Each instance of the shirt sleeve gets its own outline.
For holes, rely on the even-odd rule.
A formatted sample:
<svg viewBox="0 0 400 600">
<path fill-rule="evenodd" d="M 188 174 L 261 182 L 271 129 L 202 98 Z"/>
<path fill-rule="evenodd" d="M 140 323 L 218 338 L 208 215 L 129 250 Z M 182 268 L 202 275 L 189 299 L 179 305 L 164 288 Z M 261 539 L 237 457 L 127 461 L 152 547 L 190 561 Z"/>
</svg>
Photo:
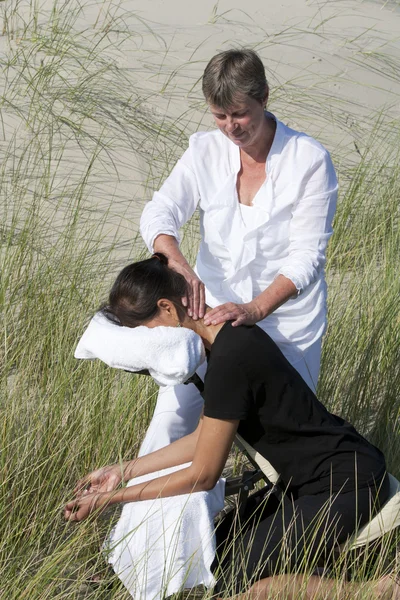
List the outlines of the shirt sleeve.
<svg viewBox="0 0 400 600">
<path fill-rule="evenodd" d="M 277 275 L 281 274 L 290 279 L 300 293 L 317 278 L 326 261 L 326 249 L 328 241 L 333 232 L 332 223 L 336 208 L 338 185 L 334 168 L 328 152 L 322 148 L 318 153 L 311 166 L 303 178 L 298 199 L 294 204 L 290 226 L 289 254 L 279 269 Z"/>
<path fill-rule="evenodd" d="M 204 396 L 205 400 L 204 409 L 204 415 L 211 418 L 222 419 L 243 420 L 248 416 L 252 400 L 252 395 L 248 380 L 241 366 L 236 364 L 228 364 L 224 358 L 210 360 L 205 379 Z"/>
<path fill-rule="evenodd" d="M 153 252 L 154 241 L 159 234 L 173 235 L 180 243 L 179 230 L 191 217 L 196 209 L 199 198 L 199 192 L 196 177 L 192 166 L 190 149 L 188 149 L 180 159 L 159 191 L 155 192 L 152 199 L 144 208 L 140 222 L 140 232 L 149 251 Z"/>
</svg>

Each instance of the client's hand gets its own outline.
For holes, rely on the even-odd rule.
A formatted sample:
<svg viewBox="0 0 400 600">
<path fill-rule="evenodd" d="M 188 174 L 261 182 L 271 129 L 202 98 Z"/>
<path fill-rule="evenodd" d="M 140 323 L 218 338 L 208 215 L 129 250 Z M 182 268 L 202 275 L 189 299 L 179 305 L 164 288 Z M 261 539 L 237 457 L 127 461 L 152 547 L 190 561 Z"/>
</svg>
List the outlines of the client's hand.
<svg viewBox="0 0 400 600">
<path fill-rule="evenodd" d="M 112 492 L 119 486 L 122 480 L 123 468 L 120 464 L 114 464 L 97 469 L 78 481 L 74 489 L 77 498 L 80 498 L 89 494 L 92 495 L 98 493 Z"/>
<path fill-rule="evenodd" d="M 101 508 L 106 507 L 110 499 L 110 494 L 94 493 L 96 494 L 89 494 L 83 495 L 67 503 L 64 510 L 64 516 L 66 520 L 77 522 L 82 521 L 89 517 L 91 513 Z"/>
</svg>

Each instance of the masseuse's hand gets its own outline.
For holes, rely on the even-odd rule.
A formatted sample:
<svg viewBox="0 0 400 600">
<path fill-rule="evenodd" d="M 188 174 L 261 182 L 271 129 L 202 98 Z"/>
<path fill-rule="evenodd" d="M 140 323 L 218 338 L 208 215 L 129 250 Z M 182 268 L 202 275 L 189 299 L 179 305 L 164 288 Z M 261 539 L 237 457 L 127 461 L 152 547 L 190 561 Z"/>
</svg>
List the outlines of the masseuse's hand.
<svg viewBox="0 0 400 600">
<path fill-rule="evenodd" d="M 87 494 L 77 498 L 67 503 L 64 510 L 64 516 L 66 520 L 77 522 L 85 520 L 94 512 L 106 507 L 110 499 L 110 494 L 94 493 L 96 494 Z"/>
<path fill-rule="evenodd" d="M 182 304 L 188 308 L 188 315 L 195 320 L 204 316 L 205 312 L 205 287 L 203 282 L 198 277 L 188 263 L 184 263 L 172 260 L 168 261 L 172 269 L 183 275 L 188 285 L 188 292 L 186 296 L 182 298 Z"/>
<path fill-rule="evenodd" d="M 236 304 L 231 302 L 220 305 L 216 307 L 207 313 L 204 319 L 205 325 L 216 325 L 228 321 L 233 321 L 232 326 L 247 325 L 254 325 L 263 318 L 260 310 L 253 300 L 252 302 L 241 304 Z"/>
<path fill-rule="evenodd" d="M 168 266 L 183 276 L 188 284 L 188 292 L 186 296 L 182 298 L 182 304 L 188 308 L 188 315 L 195 320 L 204 316 L 205 312 L 205 286 L 190 266 L 181 252 L 176 238 L 170 235 L 164 234 L 159 234 L 154 241 L 154 251 L 164 253 L 168 258 Z"/>
<path fill-rule="evenodd" d="M 122 474 L 121 465 L 115 464 L 116 465 L 105 466 L 90 473 L 85 477 L 79 480 L 74 489 L 77 499 L 90 494 L 110 492 L 114 491 L 120 484 L 122 480 Z"/>
</svg>

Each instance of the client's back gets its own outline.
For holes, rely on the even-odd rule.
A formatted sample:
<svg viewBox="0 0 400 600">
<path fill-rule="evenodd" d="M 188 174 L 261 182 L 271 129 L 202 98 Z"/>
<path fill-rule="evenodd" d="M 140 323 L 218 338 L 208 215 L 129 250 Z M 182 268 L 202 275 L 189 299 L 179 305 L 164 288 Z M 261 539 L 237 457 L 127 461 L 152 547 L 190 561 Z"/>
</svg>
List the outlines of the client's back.
<svg viewBox="0 0 400 600">
<path fill-rule="evenodd" d="M 386 470 L 384 457 L 380 451 L 361 436 L 349 423 L 327 411 L 294 368 L 290 364 L 270 337 L 258 327 L 232 327 L 231 323 L 226 323 L 218 333 L 211 350 L 205 382 L 205 403 L 204 414 L 209 417 L 224 419 L 240 419 L 238 433 L 261 454 L 266 457 L 280 474 L 283 482 L 300 495 L 331 491 L 352 490 L 362 487 L 378 485 Z"/>
</svg>

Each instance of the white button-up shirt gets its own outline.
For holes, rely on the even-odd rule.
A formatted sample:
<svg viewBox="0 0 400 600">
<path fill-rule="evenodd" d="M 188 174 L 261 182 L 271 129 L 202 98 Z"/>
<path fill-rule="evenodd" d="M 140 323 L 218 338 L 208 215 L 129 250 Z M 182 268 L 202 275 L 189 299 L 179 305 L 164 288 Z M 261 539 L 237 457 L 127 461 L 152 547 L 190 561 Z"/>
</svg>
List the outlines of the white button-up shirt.
<svg viewBox="0 0 400 600">
<path fill-rule="evenodd" d="M 229 300 L 238 303 L 249 302 L 273 282 L 277 275 L 282 274 L 294 283 L 299 293 L 297 297 L 288 301 L 258 324 L 280 345 L 294 344 L 303 351 L 322 336 L 326 325 L 326 286 L 324 278 L 325 253 L 328 240 L 332 233 L 332 221 L 336 207 L 337 181 L 334 168 L 327 150 L 311 137 L 293 130 L 277 120 L 276 132 L 266 163 L 266 178 L 244 216 L 239 204 L 236 188 L 237 175 L 241 166 L 240 149 L 218 130 L 196 133 L 190 137 L 189 147 L 161 188 L 146 206 L 142 214 L 140 228 L 143 239 L 152 253 L 155 238 L 162 233 L 173 236 L 179 241 L 179 230 L 192 216 L 198 205 L 200 210 L 201 241 L 195 270 L 206 286 L 206 301 L 212 308 Z M 249 219 L 248 211 L 255 211 Z"/>
</svg>

